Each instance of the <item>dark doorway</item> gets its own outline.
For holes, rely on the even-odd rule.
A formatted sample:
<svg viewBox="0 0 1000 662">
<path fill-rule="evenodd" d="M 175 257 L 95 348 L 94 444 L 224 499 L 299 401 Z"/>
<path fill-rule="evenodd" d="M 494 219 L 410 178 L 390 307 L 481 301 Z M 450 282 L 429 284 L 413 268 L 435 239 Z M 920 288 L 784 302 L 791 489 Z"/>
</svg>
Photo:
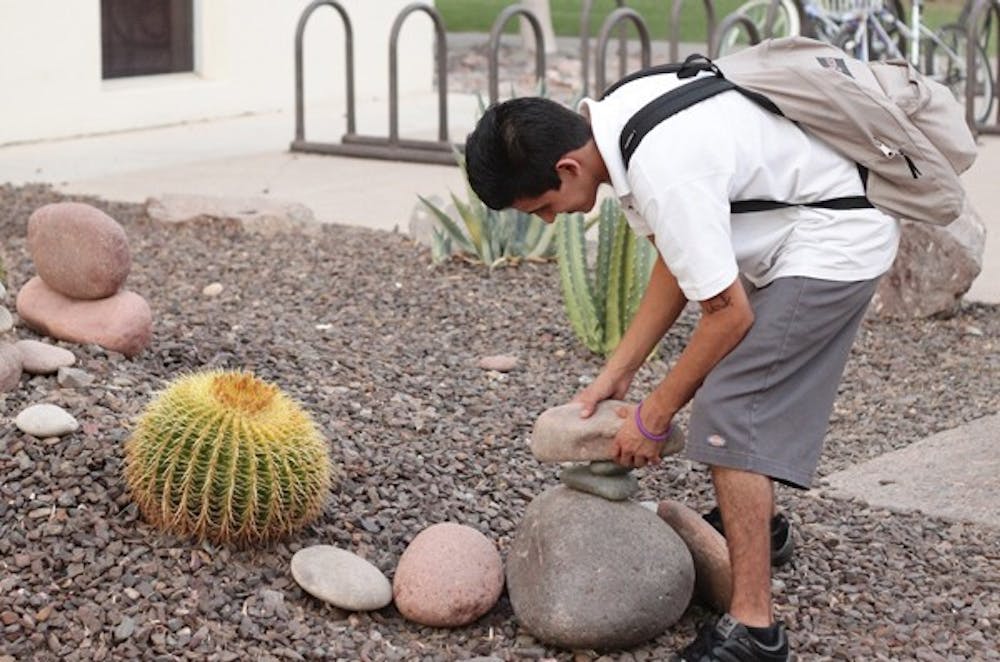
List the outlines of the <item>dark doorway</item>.
<svg viewBox="0 0 1000 662">
<path fill-rule="evenodd" d="M 101 0 L 102 63 L 104 79 L 193 71 L 193 0 Z"/>
</svg>

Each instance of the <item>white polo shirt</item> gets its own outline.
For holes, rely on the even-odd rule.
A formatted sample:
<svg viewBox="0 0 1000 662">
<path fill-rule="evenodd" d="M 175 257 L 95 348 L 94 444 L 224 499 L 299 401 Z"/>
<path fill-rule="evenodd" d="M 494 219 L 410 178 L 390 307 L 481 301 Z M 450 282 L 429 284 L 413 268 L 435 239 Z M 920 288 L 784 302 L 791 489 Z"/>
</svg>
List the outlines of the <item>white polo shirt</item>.
<svg viewBox="0 0 1000 662">
<path fill-rule="evenodd" d="M 789 121 L 765 110 L 735 91 L 722 93 L 683 111 L 657 125 L 641 141 L 626 172 L 619 147 L 620 131 L 633 114 L 653 98 L 682 83 L 672 73 L 645 77 L 624 85 L 604 100 L 583 99 L 580 112 L 589 117 L 595 140 L 632 229 L 642 235 L 653 235 L 658 250 L 689 300 L 708 300 L 733 283 L 739 272 L 758 288 L 782 276 L 801 276 L 838 281 L 868 280 L 888 271 L 895 257 L 900 233 L 898 222 L 875 209 L 835 210 L 794 207 L 762 212 L 730 214 L 730 201 L 757 199 L 804 202 L 865 194 L 856 165 Z"/>
</svg>

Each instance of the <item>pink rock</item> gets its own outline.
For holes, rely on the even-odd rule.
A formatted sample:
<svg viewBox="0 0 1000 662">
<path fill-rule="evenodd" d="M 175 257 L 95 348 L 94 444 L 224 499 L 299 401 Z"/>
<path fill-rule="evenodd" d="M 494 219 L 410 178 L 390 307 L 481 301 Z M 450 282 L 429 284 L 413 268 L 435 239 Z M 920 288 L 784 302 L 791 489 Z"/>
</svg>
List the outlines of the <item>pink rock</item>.
<svg viewBox="0 0 1000 662">
<path fill-rule="evenodd" d="M 518 363 L 518 357 L 510 355 L 495 355 L 483 357 L 479 360 L 478 364 L 481 369 L 492 370 L 500 372 L 508 372 L 514 369 Z"/>
<path fill-rule="evenodd" d="M 93 343 L 131 357 L 149 345 L 152 337 L 152 314 L 147 302 L 139 295 L 129 291 L 122 291 L 108 298 L 86 301 L 71 299 L 53 290 L 39 277 L 33 277 L 19 292 L 16 301 L 17 310 L 24 324 L 40 333 L 54 338 L 77 343 Z"/>
<path fill-rule="evenodd" d="M 438 627 L 454 627 L 471 623 L 490 610 L 499 598 L 504 584 L 502 561 L 494 544 L 480 532 L 470 527 L 454 523 L 445 522 L 431 526 L 417 535 L 401 556 L 393 581 L 393 594 L 396 606 L 404 617 L 417 623 Z"/>
<path fill-rule="evenodd" d="M 732 582 L 730 560 L 725 538 L 720 534 L 698 513 L 679 502 L 667 500 L 660 503 L 656 513 L 674 529 L 687 546 L 694 561 L 695 573 L 695 595 L 702 602 L 723 612 L 727 612 L 731 600 Z"/>
<path fill-rule="evenodd" d="M 21 353 L 11 344 L 4 344 L 0 346 L 0 393 L 14 390 L 19 384 L 22 373 Z"/>
<path fill-rule="evenodd" d="M 123 285 L 132 265 L 127 238 L 123 229 L 116 221 L 102 211 L 86 204 L 71 202 L 60 202 L 42 206 L 31 214 L 28 223 L 28 247 L 38 273 L 50 288 L 68 297 L 79 299 L 99 299 L 113 296 Z"/>
</svg>

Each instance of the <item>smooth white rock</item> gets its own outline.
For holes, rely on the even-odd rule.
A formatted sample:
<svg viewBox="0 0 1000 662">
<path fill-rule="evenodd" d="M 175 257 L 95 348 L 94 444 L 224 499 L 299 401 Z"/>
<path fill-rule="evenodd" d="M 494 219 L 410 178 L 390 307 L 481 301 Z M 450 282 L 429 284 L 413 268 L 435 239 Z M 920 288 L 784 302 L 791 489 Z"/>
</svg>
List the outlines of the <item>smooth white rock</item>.
<svg viewBox="0 0 1000 662">
<path fill-rule="evenodd" d="M 21 412 L 15 419 L 15 424 L 21 431 L 36 437 L 41 438 L 62 436 L 78 429 L 80 425 L 73 416 L 58 406 L 45 403 L 30 406 Z"/>
<path fill-rule="evenodd" d="M 7 292 L 5 287 L 2 282 L 1 284 L 0 282 L 0 301 L 4 300 L 6 298 Z"/>
<path fill-rule="evenodd" d="M 202 294 L 207 297 L 213 297 L 217 296 L 222 293 L 223 289 L 224 289 L 222 284 L 218 282 L 213 282 L 202 289 Z"/>
<path fill-rule="evenodd" d="M 21 340 L 16 342 L 15 346 L 21 354 L 23 370 L 30 374 L 44 375 L 57 372 L 59 368 L 73 365 L 76 361 L 75 355 L 69 350 L 46 343 L 33 340 Z"/>
<path fill-rule="evenodd" d="M 373 564 L 351 552 L 328 545 L 316 545 L 299 550 L 292 556 L 291 571 L 294 579 L 306 592 L 337 607 L 351 611 L 366 611 L 380 609 L 392 601 L 392 586 L 386 576 Z"/>
<path fill-rule="evenodd" d="M 14 325 L 14 320 L 12 315 L 6 307 L 0 305 L 0 333 L 5 333 L 11 330 Z M 0 300 L 2 300 L 1 296 Z"/>
</svg>

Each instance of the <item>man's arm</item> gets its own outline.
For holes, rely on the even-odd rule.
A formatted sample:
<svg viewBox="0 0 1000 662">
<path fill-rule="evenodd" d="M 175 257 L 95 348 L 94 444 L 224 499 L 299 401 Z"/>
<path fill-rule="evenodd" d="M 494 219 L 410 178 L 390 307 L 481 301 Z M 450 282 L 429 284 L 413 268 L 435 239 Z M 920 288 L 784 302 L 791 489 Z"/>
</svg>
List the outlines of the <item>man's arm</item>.
<svg viewBox="0 0 1000 662">
<path fill-rule="evenodd" d="M 573 399 L 584 404 L 582 416 L 589 416 L 600 401 L 609 398 L 623 398 L 634 376 L 655 346 L 678 318 L 687 302 L 676 280 L 663 261 L 658 252 L 649 282 L 632 321 L 598 378 Z"/>
<path fill-rule="evenodd" d="M 753 324 L 754 316 L 741 281 L 737 278 L 731 285 L 714 297 L 700 302 L 702 313 L 691 339 L 673 367 L 657 387 L 645 400 L 642 411 L 643 423 L 648 430 L 659 431 L 665 429 L 675 415 L 692 397 L 710 371 L 739 343 Z"/>
</svg>

